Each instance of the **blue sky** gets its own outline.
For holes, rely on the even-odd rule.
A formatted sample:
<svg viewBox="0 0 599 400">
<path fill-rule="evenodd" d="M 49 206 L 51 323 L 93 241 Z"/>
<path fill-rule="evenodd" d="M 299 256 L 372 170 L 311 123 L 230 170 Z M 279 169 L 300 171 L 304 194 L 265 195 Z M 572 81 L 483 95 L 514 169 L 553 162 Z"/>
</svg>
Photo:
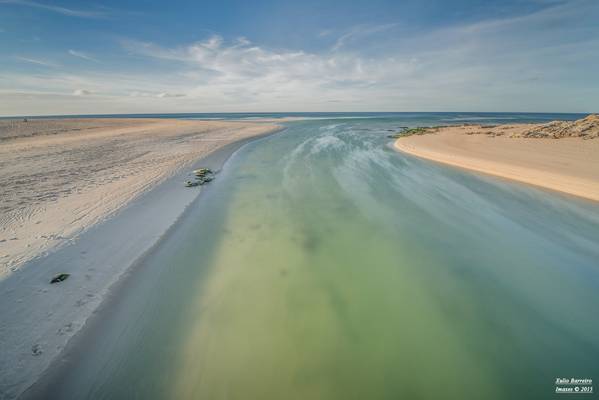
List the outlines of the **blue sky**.
<svg viewBox="0 0 599 400">
<path fill-rule="evenodd" d="M 298 111 L 509 111 L 598 112 L 599 104 L 599 0 L 517 0 L 495 1 L 469 0 L 377 0 L 231 1 L 93 1 L 0 0 L 0 115 L 167 112 Z"/>
</svg>

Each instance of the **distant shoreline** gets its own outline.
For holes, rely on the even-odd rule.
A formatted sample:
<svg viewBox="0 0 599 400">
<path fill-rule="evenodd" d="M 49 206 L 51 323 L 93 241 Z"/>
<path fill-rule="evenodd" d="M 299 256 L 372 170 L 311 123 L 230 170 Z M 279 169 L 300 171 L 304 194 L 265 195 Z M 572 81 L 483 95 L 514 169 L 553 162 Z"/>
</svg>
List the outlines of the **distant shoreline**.
<svg viewBox="0 0 599 400">
<path fill-rule="evenodd" d="M 470 125 L 433 128 L 417 134 L 398 138 L 394 144 L 395 149 L 408 154 L 448 165 L 513 180 L 599 202 L 599 138 L 586 140 L 574 134 L 570 137 L 551 138 L 543 136 L 545 131 L 553 132 L 546 127 L 552 124 L 516 124 L 493 126 Z"/>
<path fill-rule="evenodd" d="M 273 119 L 280 120 L 287 117 L 296 118 L 316 117 L 323 118 L 345 116 L 392 116 L 397 115 L 401 116 L 410 115 L 422 116 L 443 114 L 457 120 L 469 119 L 469 115 L 476 116 L 476 120 L 495 119 L 503 115 L 518 116 L 552 116 L 552 119 L 575 119 L 583 117 L 589 114 L 588 112 L 486 112 L 460 111 L 341 111 L 329 112 L 313 111 L 305 112 L 223 112 L 181 113 L 135 113 L 113 114 L 58 114 L 36 115 L 6 115 L 0 116 L 0 120 L 17 119 L 86 119 L 94 118 L 101 119 L 125 118 L 130 119 L 150 119 L 154 118 L 167 119 L 190 119 L 215 120 L 240 120 L 258 118 Z"/>
</svg>

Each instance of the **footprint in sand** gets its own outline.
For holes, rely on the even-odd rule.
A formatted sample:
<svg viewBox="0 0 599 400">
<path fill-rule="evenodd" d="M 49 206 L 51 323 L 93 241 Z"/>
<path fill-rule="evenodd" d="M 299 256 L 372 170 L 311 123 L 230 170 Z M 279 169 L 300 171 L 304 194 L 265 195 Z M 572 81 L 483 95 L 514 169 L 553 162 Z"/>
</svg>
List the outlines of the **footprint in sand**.
<svg viewBox="0 0 599 400">
<path fill-rule="evenodd" d="M 73 331 L 73 323 L 71 322 L 69 323 L 64 325 L 62 328 L 58 329 L 57 334 L 58 336 L 62 336 L 68 333 L 74 332 Z"/>
</svg>

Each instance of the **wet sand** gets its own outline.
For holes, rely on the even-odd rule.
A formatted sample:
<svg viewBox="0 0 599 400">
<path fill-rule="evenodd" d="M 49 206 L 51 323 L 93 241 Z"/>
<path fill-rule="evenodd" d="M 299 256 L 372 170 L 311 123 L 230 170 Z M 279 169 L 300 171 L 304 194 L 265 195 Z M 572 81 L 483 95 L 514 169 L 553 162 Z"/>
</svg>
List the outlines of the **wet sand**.
<svg viewBox="0 0 599 400">
<path fill-rule="evenodd" d="M 116 212 L 133 199 L 199 158 L 231 142 L 273 131 L 278 126 L 245 122 L 205 121 L 192 121 L 169 119 L 133 119 L 96 118 L 92 119 L 58 119 L 0 120 L 0 186 L 2 190 L 0 209 L 0 279 L 14 271 L 28 261 L 76 239 L 80 233 Z"/>
<path fill-rule="evenodd" d="M 419 157 L 466 169 L 493 175 L 593 200 L 599 201 L 599 140 L 593 139 L 586 140 L 581 137 L 545 138 L 537 138 L 519 137 L 519 132 L 530 129 L 530 125 L 523 124 L 500 127 L 465 126 L 445 127 L 430 133 L 399 138 L 393 146 L 398 150 Z"/>
</svg>

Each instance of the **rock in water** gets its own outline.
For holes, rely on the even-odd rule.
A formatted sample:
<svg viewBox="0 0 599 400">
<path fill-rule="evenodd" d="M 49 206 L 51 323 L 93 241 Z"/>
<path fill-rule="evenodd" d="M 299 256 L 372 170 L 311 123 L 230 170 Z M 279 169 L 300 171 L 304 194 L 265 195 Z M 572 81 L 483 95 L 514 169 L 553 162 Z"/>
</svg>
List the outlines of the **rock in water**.
<svg viewBox="0 0 599 400">
<path fill-rule="evenodd" d="M 70 274 L 65 273 L 61 273 L 52 278 L 53 279 L 49 282 L 52 284 L 57 283 L 59 283 L 67 279 L 70 275 Z"/>
</svg>

